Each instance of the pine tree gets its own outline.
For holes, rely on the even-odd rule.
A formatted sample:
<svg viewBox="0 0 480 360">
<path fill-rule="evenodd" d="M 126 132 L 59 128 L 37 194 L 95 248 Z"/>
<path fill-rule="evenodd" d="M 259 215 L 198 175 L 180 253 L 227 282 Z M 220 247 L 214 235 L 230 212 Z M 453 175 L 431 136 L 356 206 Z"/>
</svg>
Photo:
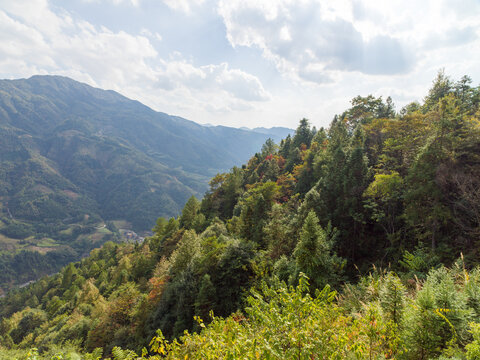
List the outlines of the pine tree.
<svg viewBox="0 0 480 360">
<path fill-rule="evenodd" d="M 171 274 L 178 274 L 186 269 L 188 265 L 198 257 L 200 250 L 200 243 L 197 235 L 194 230 L 187 230 L 183 235 L 175 250 L 170 258 L 171 266 L 170 270 Z"/>
<path fill-rule="evenodd" d="M 379 294 L 380 303 L 386 320 L 392 320 L 396 325 L 400 323 L 406 303 L 406 290 L 401 281 L 395 273 L 389 272 L 382 280 L 380 285 Z"/>
<path fill-rule="evenodd" d="M 281 141 L 280 146 L 278 153 L 284 158 L 286 159 L 287 158 L 289 154 L 291 149 L 292 143 L 291 135 L 289 133 L 285 139 Z"/>
<path fill-rule="evenodd" d="M 342 266 L 342 262 L 336 255 L 332 253 L 332 242 L 327 237 L 325 232 L 318 223 L 318 219 L 313 211 L 310 211 L 307 216 L 300 232 L 300 237 L 293 254 L 296 264 L 296 271 L 298 275 L 301 272 L 310 278 L 312 287 L 321 289 L 330 282 L 337 282 Z"/>
<path fill-rule="evenodd" d="M 441 229 L 442 225 L 450 216 L 449 212 L 443 201 L 443 195 L 436 179 L 438 165 L 443 155 L 438 142 L 430 141 L 421 151 L 416 161 L 410 169 L 407 179 L 407 190 L 405 196 L 405 217 L 407 221 L 415 230 L 420 240 L 430 240 L 432 250 L 436 248 L 441 236 Z"/>
<path fill-rule="evenodd" d="M 199 290 L 195 302 L 195 314 L 205 321 L 209 321 L 209 315 L 210 311 L 214 310 L 214 306 L 216 301 L 216 291 L 209 275 L 205 274 L 201 280 Z"/>
<path fill-rule="evenodd" d="M 276 154 L 277 152 L 278 147 L 273 140 L 274 139 L 268 138 L 264 144 L 262 146 L 261 151 L 261 155 L 262 159 L 265 159 L 267 156 Z"/>
<path fill-rule="evenodd" d="M 195 196 L 191 196 L 185 205 L 182 211 L 182 214 L 179 220 L 180 226 L 185 228 L 186 229 L 192 229 L 194 226 L 195 217 L 200 209 L 200 204 L 198 200 L 197 200 Z"/>
<path fill-rule="evenodd" d="M 363 194 L 368 185 L 369 180 L 368 161 L 365 154 L 363 145 L 364 141 L 363 131 L 360 128 L 356 129 L 351 141 L 351 149 L 347 157 L 343 180 L 343 188 L 344 200 L 342 206 L 344 210 L 343 222 L 340 228 L 347 229 L 347 234 L 344 230 L 344 240 L 341 244 L 343 249 L 348 249 L 349 257 L 355 261 L 357 249 L 362 245 L 357 242 L 362 238 L 363 226 L 365 222 L 365 213 L 363 203 Z"/>
<path fill-rule="evenodd" d="M 444 69 L 438 70 L 437 76 L 433 82 L 433 84 L 424 100 L 424 104 L 423 109 L 425 113 L 430 110 L 437 104 L 439 100 L 451 92 L 453 84 L 449 77 L 445 75 Z"/>
<path fill-rule="evenodd" d="M 307 148 L 310 147 L 311 142 L 315 133 L 310 129 L 310 125 L 308 120 L 304 118 L 300 121 L 300 122 L 299 126 L 297 128 L 294 136 L 292 140 L 292 145 L 297 148 L 299 148 L 302 144 L 306 145 Z"/>
</svg>

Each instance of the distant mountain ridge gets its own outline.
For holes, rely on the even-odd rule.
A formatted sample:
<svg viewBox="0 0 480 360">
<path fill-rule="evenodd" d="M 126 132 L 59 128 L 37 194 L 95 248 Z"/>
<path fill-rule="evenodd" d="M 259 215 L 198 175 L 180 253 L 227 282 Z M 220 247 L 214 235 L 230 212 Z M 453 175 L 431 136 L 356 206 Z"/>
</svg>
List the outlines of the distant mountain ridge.
<svg viewBox="0 0 480 360">
<path fill-rule="evenodd" d="M 82 231 L 95 229 L 107 221 L 118 220 L 127 221 L 137 231 L 150 230 L 159 216 L 176 216 L 191 195 L 201 198 L 207 189 L 208 180 L 215 174 L 245 162 L 259 149 L 268 137 L 280 141 L 276 131 L 263 133 L 220 126 L 206 127 L 189 120 L 155 111 L 137 101 L 131 100 L 114 91 L 98 89 L 65 77 L 57 76 L 34 76 L 28 79 L 0 80 L 0 255 L 21 249 L 41 249 L 48 252 L 60 245 L 70 246 L 81 238 Z M 77 248 L 81 251 L 92 246 L 83 244 Z M 104 239 L 98 233 L 93 239 Z M 49 245 L 39 246 L 42 242 Z"/>
<path fill-rule="evenodd" d="M 99 135 L 107 136 L 111 135 L 119 137 L 144 151 L 152 151 L 152 155 L 167 165 L 176 167 L 181 163 L 187 171 L 193 170 L 210 176 L 219 169 L 227 170 L 232 166 L 246 161 L 263 143 L 269 136 L 278 141 L 285 137 L 274 128 L 271 132 L 264 128 L 258 128 L 250 131 L 222 126 L 206 127 L 189 120 L 155 111 L 137 101 L 131 100 L 111 90 L 100 90 L 64 77 L 56 76 L 34 76 L 29 79 L 13 80 L 0 80 L 0 126 L 8 119 L 16 120 L 14 126 L 30 133 L 46 134 L 55 130 L 57 126 L 76 126 L 72 123 L 88 121 L 89 127 Z M 11 100 L 18 97 L 30 103 L 21 109 L 15 109 L 19 104 Z M 210 162 L 211 166 L 206 168 L 193 163 L 197 160 Z M 266 135 L 259 137 L 258 133 Z"/>
<path fill-rule="evenodd" d="M 277 131 L 247 131 L 223 126 L 205 127 L 183 118 L 156 112 L 141 103 L 129 99 L 113 91 L 100 90 L 64 77 L 56 76 L 34 76 L 29 79 L 0 81 L 0 124 L 5 142 L 5 136 L 10 136 L 9 143 L 15 142 L 15 135 L 18 140 L 17 145 L 55 163 L 54 167 L 62 177 L 90 193 L 102 202 L 113 196 L 111 187 L 104 189 L 100 175 L 106 180 L 109 167 L 114 166 L 119 154 L 136 157 L 135 165 L 126 161 L 122 167 L 117 167 L 115 174 L 122 177 L 116 186 L 131 182 L 133 177 L 159 171 L 169 175 L 162 182 L 176 182 L 183 196 L 176 196 L 173 200 L 177 206 L 169 211 L 158 209 L 158 215 L 175 215 L 191 194 L 202 195 L 206 188 L 206 180 L 219 171 L 225 171 L 233 166 L 244 162 L 257 151 L 269 136 L 278 142 L 282 137 Z M 89 168 L 89 163 L 100 169 L 79 174 L 79 168 Z M 2 145 L 2 152 L 6 154 L 6 148 Z M 134 169 L 141 167 L 138 174 Z"/>
<path fill-rule="evenodd" d="M 276 141 L 286 138 L 289 135 L 293 135 L 294 131 L 295 130 L 283 127 L 275 127 L 269 128 L 261 127 L 251 128 L 253 129 L 246 127 L 242 127 L 239 129 L 247 131 L 252 131 L 258 133 L 267 135 L 271 138 Z M 204 126 L 212 126 L 211 124 L 207 124 Z"/>
<path fill-rule="evenodd" d="M 261 127 L 257 127 L 252 129 L 252 131 L 270 136 L 273 140 L 286 138 L 289 135 L 293 135 L 294 131 L 294 130 L 288 128 L 282 127 L 275 127 L 269 128 Z"/>
</svg>

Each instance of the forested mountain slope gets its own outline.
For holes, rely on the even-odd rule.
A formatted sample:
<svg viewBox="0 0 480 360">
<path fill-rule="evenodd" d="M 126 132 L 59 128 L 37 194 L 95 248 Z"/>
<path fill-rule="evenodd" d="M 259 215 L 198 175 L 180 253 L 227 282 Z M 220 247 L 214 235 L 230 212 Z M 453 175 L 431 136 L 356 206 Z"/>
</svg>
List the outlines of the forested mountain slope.
<svg viewBox="0 0 480 360">
<path fill-rule="evenodd" d="M 117 228 L 129 223 L 135 232 L 150 230 L 158 216 L 176 216 L 191 195 L 202 196 L 207 188 L 209 177 L 247 160 L 269 136 L 278 139 L 275 134 L 265 134 L 220 126 L 208 128 L 178 117 L 156 112 L 136 101 L 131 100 L 113 91 L 100 90 L 64 77 L 54 76 L 35 76 L 29 79 L 15 80 L 0 80 L 0 270 L 0 288 L 10 281 L 24 282 L 40 275 L 55 272 L 59 264 L 63 265 L 104 242 L 118 237 Z M 48 254 L 47 258 L 38 255 L 38 251 Z M 20 250 L 35 251 L 26 254 Z M 29 268 L 28 263 L 39 265 Z"/>
<path fill-rule="evenodd" d="M 191 196 L 178 218 L 158 218 L 152 237 L 138 245 L 108 243 L 77 264 L 71 264 L 56 275 L 9 294 L 0 303 L 2 345 L 7 355 L 34 347 L 47 354 L 61 351 L 54 346 L 66 346 L 70 351 L 93 352 L 85 358 L 112 355 L 115 359 L 134 358 L 152 341 L 151 353 L 170 358 L 264 358 L 477 359 L 480 352 L 480 275 L 478 245 L 480 230 L 480 88 L 471 86 L 468 76 L 454 82 L 440 72 L 423 103 L 411 103 L 397 113 L 390 98 L 354 97 L 351 108 L 333 119 L 329 129 L 312 129 L 307 119 L 302 119 L 294 135 L 283 140 L 279 146 L 268 140 L 246 165 L 215 176 L 205 197 L 200 201 Z M 183 335 L 185 330 L 198 332 Z"/>
</svg>

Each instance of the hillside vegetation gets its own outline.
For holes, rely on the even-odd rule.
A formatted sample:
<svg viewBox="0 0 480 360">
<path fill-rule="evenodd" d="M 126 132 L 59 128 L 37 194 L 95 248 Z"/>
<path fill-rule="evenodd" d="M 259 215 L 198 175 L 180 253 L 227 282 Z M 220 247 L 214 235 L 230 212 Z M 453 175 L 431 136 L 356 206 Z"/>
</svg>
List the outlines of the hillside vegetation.
<svg viewBox="0 0 480 360">
<path fill-rule="evenodd" d="M 13 292 L 0 301 L 0 342 L 5 356 L 24 358 L 71 358 L 79 351 L 86 360 L 110 356 L 114 359 L 184 359 L 251 358 L 274 359 L 480 359 L 480 275 L 478 244 L 480 232 L 480 88 L 471 87 L 468 76 L 454 82 L 440 71 L 423 103 L 411 103 L 397 113 L 390 98 L 355 97 L 350 108 L 334 119 L 328 129 L 312 129 L 307 119 L 302 119 L 294 135 L 283 140 L 279 146 L 269 140 L 245 165 L 214 177 L 202 201 L 190 197 L 178 218 L 158 218 L 153 235 L 140 245 L 108 243 L 78 263 L 68 265 L 60 273 Z"/>
<path fill-rule="evenodd" d="M 137 232 L 149 231 L 159 216 L 177 216 L 190 196 L 203 194 L 207 188 L 209 177 L 247 160 L 269 136 L 279 139 L 278 135 L 251 131 L 246 131 L 224 127 L 205 127 L 184 119 L 157 112 L 139 103 L 112 91 L 100 90 L 64 77 L 52 76 L 35 76 L 29 79 L 15 80 L 0 80 L 0 270 L 0 289 L 53 273 L 69 262 L 75 260 L 107 241 L 119 239 L 119 235 L 113 221 L 124 220 Z M 288 133 L 288 129 L 279 128 L 271 130 L 276 133 Z"/>
</svg>

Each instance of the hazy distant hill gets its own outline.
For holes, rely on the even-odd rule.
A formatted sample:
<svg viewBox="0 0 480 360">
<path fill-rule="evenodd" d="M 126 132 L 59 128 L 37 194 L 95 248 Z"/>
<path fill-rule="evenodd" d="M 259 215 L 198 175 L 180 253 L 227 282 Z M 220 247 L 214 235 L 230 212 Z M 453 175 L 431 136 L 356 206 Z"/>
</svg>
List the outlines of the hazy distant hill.
<svg viewBox="0 0 480 360">
<path fill-rule="evenodd" d="M 64 77 L 54 76 L 35 76 L 28 79 L 0 81 L 0 254 L 15 249 L 42 249 L 48 253 L 61 242 L 69 245 L 79 238 L 77 233 L 83 231 L 106 220 L 126 220 L 137 230 L 149 230 L 158 216 L 176 216 L 192 193 L 201 198 L 206 189 L 208 180 L 212 175 L 243 163 L 270 137 L 277 141 L 282 137 L 275 133 L 248 131 L 221 126 L 206 127 L 182 118 L 157 112 L 137 101 L 131 100 L 113 91 L 100 90 Z M 26 242 L 25 246 L 19 246 L 15 239 Z M 46 245 L 42 248 L 39 239 L 45 239 Z M 78 230 L 79 225 L 87 229 Z"/>
<path fill-rule="evenodd" d="M 294 131 L 291 129 L 283 127 L 275 127 L 269 128 L 261 127 L 257 127 L 252 129 L 252 131 L 270 136 L 271 138 L 277 141 L 276 138 L 283 139 L 285 139 L 289 134 L 293 135 Z"/>
<path fill-rule="evenodd" d="M 64 77 L 52 76 L 35 76 L 26 80 L 0 80 L 0 92 L 1 160 L 9 162 L 9 167 L 3 167 L 0 191 L 0 196 L 15 197 L 21 190 L 49 195 L 53 183 L 65 191 L 71 191 L 70 198 L 77 196 L 92 197 L 102 215 L 109 217 L 128 216 L 117 208 L 135 208 L 135 201 L 147 194 L 156 216 L 176 214 L 190 194 L 202 194 L 206 187 L 207 178 L 218 172 L 244 162 L 257 151 L 269 136 L 278 141 L 285 134 L 274 129 L 272 134 L 263 128 L 246 131 L 222 126 L 206 127 L 181 118 L 154 111 L 138 102 L 130 100 L 116 92 L 100 90 Z M 28 217 L 41 220 L 53 215 L 32 210 Z M 29 181 L 25 189 L 18 180 L 19 176 L 28 177 Z M 21 216 L 21 205 L 10 209 L 14 215 Z M 152 221 L 142 224 L 137 220 L 137 227 L 150 226 Z"/>
</svg>

